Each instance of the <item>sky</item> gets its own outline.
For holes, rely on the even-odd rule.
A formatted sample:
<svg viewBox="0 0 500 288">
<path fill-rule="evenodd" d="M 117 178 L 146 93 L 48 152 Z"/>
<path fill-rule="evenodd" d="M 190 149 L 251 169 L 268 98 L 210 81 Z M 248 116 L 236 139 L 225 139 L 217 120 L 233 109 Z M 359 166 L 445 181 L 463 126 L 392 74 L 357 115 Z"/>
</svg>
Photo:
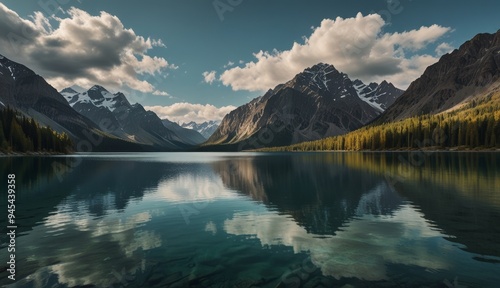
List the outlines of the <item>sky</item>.
<svg viewBox="0 0 500 288">
<path fill-rule="evenodd" d="M 194 0 L 149 1 L 115 0 L 100 1 L 80 0 L 42 0 L 32 1 L 4 0 L 0 3 L 0 54 L 29 67 L 59 90 L 75 85 L 87 89 L 98 83 L 112 92 L 124 92 L 132 103 L 140 103 L 160 116 L 178 122 L 221 120 L 226 113 L 290 79 L 304 69 L 320 62 L 331 64 L 351 78 L 369 82 L 386 80 L 403 89 L 422 74 L 426 67 L 438 61 L 440 56 L 455 49 L 478 33 L 493 33 L 500 29 L 500 2 L 496 0 L 470 1 L 384 0 L 361 0 L 345 1 L 323 0 L 302 1 L 284 0 Z"/>
</svg>

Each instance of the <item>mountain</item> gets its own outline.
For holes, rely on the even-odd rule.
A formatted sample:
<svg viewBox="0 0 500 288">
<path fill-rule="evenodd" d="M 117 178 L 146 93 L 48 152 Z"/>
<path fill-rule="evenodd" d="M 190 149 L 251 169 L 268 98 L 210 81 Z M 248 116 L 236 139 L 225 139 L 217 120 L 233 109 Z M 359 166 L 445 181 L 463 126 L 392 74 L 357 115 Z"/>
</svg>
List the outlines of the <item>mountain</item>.
<svg viewBox="0 0 500 288">
<path fill-rule="evenodd" d="M 166 128 L 171 130 L 175 133 L 181 138 L 188 142 L 194 144 L 192 145 L 197 145 L 202 143 L 206 141 L 206 139 L 202 134 L 195 130 L 182 127 L 176 123 L 168 120 L 169 119 L 163 119 L 162 122 L 163 124 Z"/>
<path fill-rule="evenodd" d="M 71 88 L 64 89 L 60 92 L 71 106 L 78 112 L 92 120 L 96 125 L 105 131 L 119 138 L 141 144 L 149 145 L 160 148 L 175 149 L 182 149 L 202 143 L 205 139 L 200 134 L 195 131 L 183 128 L 175 123 L 168 121 L 162 121 L 154 112 L 146 111 L 141 104 L 131 104 L 123 93 L 111 93 L 102 86 L 96 85 L 85 92 L 79 93 Z"/>
<path fill-rule="evenodd" d="M 486 94 L 492 89 L 499 86 L 500 72 L 500 30 L 493 34 L 486 33 L 477 35 L 452 52 L 441 57 L 439 61 L 426 69 L 422 76 L 413 82 L 408 88 L 382 116 L 378 119 L 377 123 L 389 122 L 423 114 L 434 114 L 461 107 L 465 103 Z"/>
<path fill-rule="evenodd" d="M 361 80 L 356 80 L 352 82 L 356 90 L 360 99 L 364 101 L 373 107 L 382 112 L 384 111 L 395 102 L 395 100 L 405 91 L 395 87 L 394 85 L 384 80 L 379 84 L 373 82 L 368 85 L 364 84 Z"/>
<path fill-rule="evenodd" d="M 190 122 L 181 124 L 181 127 L 188 129 L 196 130 L 198 132 L 206 139 L 207 139 L 215 132 L 218 127 L 220 123 L 219 121 L 206 121 L 202 123 L 199 124 L 192 121 Z"/>
<path fill-rule="evenodd" d="M 16 110 L 24 115 L 35 119 L 41 126 L 48 126 L 60 133 L 65 132 L 78 146 L 78 143 L 84 143 L 85 149 L 95 151 L 110 149 L 121 150 L 141 150 L 143 148 L 127 141 L 122 141 L 112 137 L 99 129 L 92 121 L 75 111 L 67 102 L 64 97 L 60 94 L 40 76 L 27 67 L 0 55 L 0 107 L 8 106 Z M 87 142 L 79 142 L 81 141 L 90 141 L 93 147 L 88 147 Z M 99 143 L 95 142 L 94 139 L 100 139 Z"/>
<path fill-rule="evenodd" d="M 78 138 L 83 136 L 80 131 L 96 129 L 97 127 L 88 119 L 78 114 L 70 107 L 62 96 L 40 76 L 35 74 L 32 70 L 23 65 L 10 60 L 5 57 L 0 55 L 0 103 L 4 106 L 9 106 L 38 121 L 41 125 L 48 126 L 59 132 L 65 132 L 73 138 Z"/>
<path fill-rule="evenodd" d="M 336 70 L 334 66 L 320 63 L 304 70 L 287 83 L 279 85 L 247 104 L 239 107 L 225 116 L 215 133 L 207 140 L 206 145 L 233 144 L 237 146 L 236 150 L 287 145 L 342 134 L 361 127 L 374 119 L 403 92 L 386 82 L 379 84 L 373 83 L 367 86 L 359 80 L 353 81 L 345 74 Z"/>
</svg>

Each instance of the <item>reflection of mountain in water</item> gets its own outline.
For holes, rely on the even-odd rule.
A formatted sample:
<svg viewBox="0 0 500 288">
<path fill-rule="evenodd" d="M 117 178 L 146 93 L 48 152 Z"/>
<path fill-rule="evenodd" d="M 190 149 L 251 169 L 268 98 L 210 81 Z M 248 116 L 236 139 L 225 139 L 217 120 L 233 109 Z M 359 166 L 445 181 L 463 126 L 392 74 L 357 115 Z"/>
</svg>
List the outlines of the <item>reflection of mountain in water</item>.
<svg viewBox="0 0 500 288">
<path fill-rule="evenodd" d="M 353 218 L 367 214 L 378 215 L 392 214 L 401 204 L 402 197 L 411 201 L 431 223 L 450 236 L 448 240 L 466 245 L 465 250 L 483 255 L 500 256 L 500 225 L 500 196 L 497 191 L 500 186 L 500 166 L 499 155 L 486 153 L 482 154 L 460 153 L 435 153 L 422 156 L 409 153 L 314 153 L 246 158 L 240 157 L 214 163 L 213 168 L 220 176 L 226 186 L 264 203 L 271 208 L 292 216 L 296 222 L 310 233 L 333 235 Z"/>
<path fill-rule="evenodd" d="M 435 153 L 424 155 L 420 152 L 412 153 L 401 153 L 377 154 L 369 153 L 362 155 L 363 161 L 347 161 L 347 165 L 353 169 L 372 171 L 386 177 L 398 194 L 412 202 L 423 213 L 425 218 L 442 230 L 444 234 L 449 235 L 448 240 L 465 245 L 464 250 L 482 255 L 487 255 L 500 257 L 500 224 L 500 195 L 497 190 L 500 185 L 500 156 L 496 153 Z M 492 261 L 488 257 L 478 256 L 478 260 Z M 353 154 L 353 157 L 358 158 L 363 154 Z M 419 160 L 411 162 L 411 158 Z"/>
<path fill-rule="evenodd" d="M 149 192 L 159 191 L 167 185 L 172 191 L 182 187 L 184 182 L 192 180 L 195 174 L 201 182 L 207 173 L 213 174 L 210 167 L 194 163 L 174 163 L 121 158 L 72 158 L 44 157 L 42 158 L 13 158 L 1 162 L 3 174 L 15 171 L 19 184 L 16 214 L 18 227 L 17 234 L 17 245 L 24 248 L 16 252 L 17 265 L 24 268 L 18 270 L 16 277 L 23 280 L 17 284 L 23 287 L 51 287 L 58 283 L 73 287 L 77 286 L 110 287 L 121 283 L 121 275 L 136 275 L 135 280 L 141 284 L 141 273 L 145 272 L 144 252 L 162 246 L 162 239 L 157 230 L 144 229 L 145 224 L 152 220 L 153 212 L 125 209 L 133 202 L 140 200 Z M 6 265 L 0 265 L 0 286 L 7 283 Z M 80 163 L 73 169 L 61 169 L 62 165 Z M 0 253 L 3 259 L 7 249 L 2 247 Z M 25 175 L 34 175 L 34 181 L 29 181 Z"/>
<path fill-rule="evenodd" d="M 125 209 L 129 202 L 135 199 L 139 200 L 143 197 L 145 192 L 158 187 L 159 183 L 172 179 L 188 171 L 195 174 L 200 168 L 199 164 L 182 164 L 158 162 L 133 161 L 77 158 L 39 157 L 22 157 L 18 158 L 8 158 L 0 162 L 2 174 L 15 173 L 19 191 L 16 195 L 16 207 L 17 221 L 19 226 L 18 233 L 31 230 L 57 211 L 57 206 L 70 196 L 72 205 L 68 210 L 80 213 L 88 213 L 94 216 L 101 217 L 111 211 Z M 73 170 L 69 168 L 71 163 L 78 163 Z M 0 200 L 6 208 L 6 196 Z M 6 236 L 2 235 L 2 240 Z"/>
<path fill-rule="evenodd" d="M 334 235 L 345 222 L 358 215 L 370 214 L 377 215 L 384 215 L 391 214 L 401 203 L 401 198 L 386 186 L 384 179 L 370 173 L 354 170 L 349 170 L 343 163 L 345 155 L 341 154 L 334 155 L 340 159 L 332 159 L 322 154 L 285 155 L 249 158 L 235 158 L 213 163 L 213 168 L 220 176 L 226 186 L 249 196 L 253 199 L 262 202 L 279 211 L 293 216 L 298 223 L 310 233 Z"/>
<path fill-rule="evenodd" d="M 43 221 L 44 217 L 54 211 L 56 206 L 67 196 L 59 185 L 55 171 L 50 167 L 54 163 L 62 164 L 65 160 L 58 158 L 32 157 L 5 157 L 0 159 L 0 175 L 6 176 L 12 173 L 16 175 L 16 221 L 18 224 L 18 233 L 22 233 L 28 231 L 39 222 Z M 0 204 L 3 207 L 7 207 L 7 197 L 1 197 Z M 0 238 L 4 244 L 5 235 L 3 232 L 0 236 Z M 1 217 L 0 223 L 6 222 L 6 218 Z"/>
<path fill-rule="evenodd" d="M 457 194 L 455 190 L 449 187 L 438 189 L 434 185 L 427 182 L 420 182 L 417 186 L 415 182 L 404 182 L 395 184 L 395 189 L 402 195 L 417 205 L 426 218 L 437 225 L 445 234 L 450 236 L 445 239 L 465 245 L 464 250 L 481 255 L 488 255 L 500 257 L 500 224 L 500 209 L 483 202 L 482 200 Z M 488 257 L 478 256 L 477 260 L 490 261 Z M 492 261 L 500 263 L 497 259 Z"/>
</svg>

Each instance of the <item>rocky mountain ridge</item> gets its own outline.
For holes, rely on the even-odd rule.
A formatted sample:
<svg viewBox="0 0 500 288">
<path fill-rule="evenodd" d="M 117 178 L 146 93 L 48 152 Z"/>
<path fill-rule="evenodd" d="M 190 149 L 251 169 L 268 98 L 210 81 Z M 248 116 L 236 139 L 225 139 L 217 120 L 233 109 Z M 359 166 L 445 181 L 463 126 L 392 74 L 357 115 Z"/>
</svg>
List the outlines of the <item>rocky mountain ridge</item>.
<svg viewBox="0 0 500 288">
<path fill-rule="evenodd" d="M 428 67 L 422 75 L 412 83 L 399 99 L 380 116 L 376 123 L 389 122 L 423 114 L 434 114 L 455 108 L 477 96 L 482 95 L 485 90 L 500 84 L 500 29 L 495 33 L 491 34 L 487 33 L 479 34 L 463 44 L 459 48 L 448 54 L 443 55 L 438 62 Z"/>
</svg>

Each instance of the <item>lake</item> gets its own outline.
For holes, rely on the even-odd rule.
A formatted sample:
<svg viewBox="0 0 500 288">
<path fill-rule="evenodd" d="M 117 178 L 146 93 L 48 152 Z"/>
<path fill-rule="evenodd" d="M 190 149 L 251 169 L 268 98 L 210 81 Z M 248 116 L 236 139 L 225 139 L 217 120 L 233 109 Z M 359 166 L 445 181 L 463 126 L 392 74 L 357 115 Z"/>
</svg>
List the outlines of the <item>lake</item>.
<svg viewBox="0 0 500 288">
<path fill-rule="evenodd" d="M 7 188 L 7 174 L 16 173 L 16 282 L 7 279 L 7 235 L 2 232 L 0 254 L 0 286 L 16 283 L 15 287 L 368 287 L 500 287 L 500 153 L 332 153 L 313 153 L 130 153 L 40 157 L 0 157 L 0 169 Z M 6 189 L 2 190 L 1 206 L 7 207 Z M 8 225 L 3 213 L 0 224 L 3 230 Z"/>
</svg>

